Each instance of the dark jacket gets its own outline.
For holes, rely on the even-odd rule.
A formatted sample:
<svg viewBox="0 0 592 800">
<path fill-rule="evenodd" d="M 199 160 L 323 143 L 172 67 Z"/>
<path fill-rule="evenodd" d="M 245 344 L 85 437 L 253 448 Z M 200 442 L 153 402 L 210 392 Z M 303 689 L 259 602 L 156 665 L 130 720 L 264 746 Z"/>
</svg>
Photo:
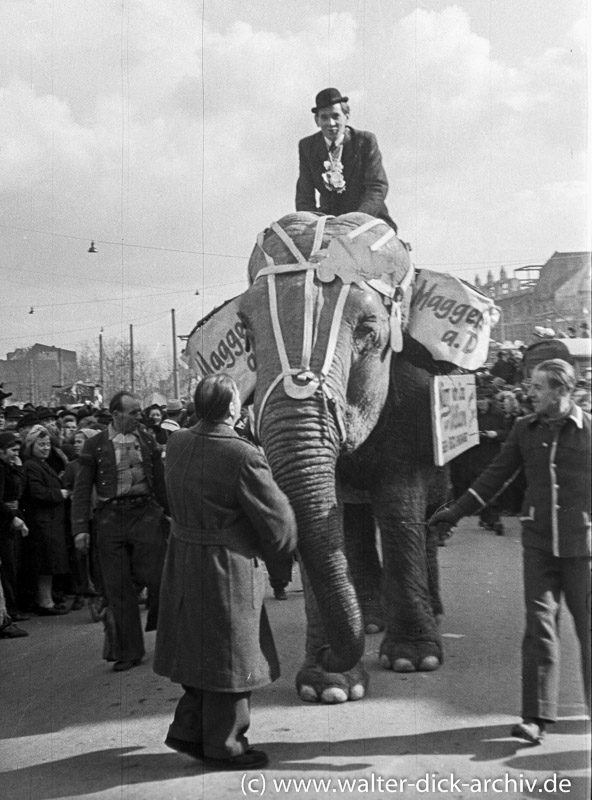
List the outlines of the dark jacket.
<svg viewBox="0 0 592 800">
<path fill-rule="evenodd" d="M 296 210 L 314 212 L 336 216 L 352 212 L 362 212 L 383 219 L 396 230 L 396 226 L 389 215 L 385 200 L 388 190 L 388 183 L 376 137 L 370 132 L 357 130 L 347 126 L 342 153 L 343 175 L 346 186 L 342 193 L 327 190 L 323 181 L 322 175 L 326 170 L 323 163 L 329 158 L 324 137 L 320 131 L 299 141 L 299 176 L 296 189 Z M 315 189 L 319 192 L 319 206 L 316 202 Z"/>
<path fill-rule="evenodd" d="M 21 469 L 0 460 L 0 535 L 7 534 L 11 531 L 15 531 L 11 527 L 11 523 L 16 516 L 20 516 L 19 512 L 10 508 L 8 504 L 12 504 L 20 498 L 22 491 L 23 478 Z"/>
<path fill-rule="evenodd" d="M 457 506 L 464 516 L 470 514 L 490 499 L 504 484 L 517 469 L 523 468 L 526 484 L 521 520 L 523 525 L 523 546 L 540 549 L 562 557 L 590 556 L 591 552 L 590 515 L 591 508 L 590 489 L 591 470 L 590 455 L 591 433 L 591 416 L 573 404 L 569 415 L 560 421 L 550 424 L 535 414 L 517 419 L 500 453 L 483 474 L 459 500 Z"/>
<path fill-rule="evenodd" d="M 279 677 L 279 665 L 267 616 L 263 604 L 266 583 L 263 559 L 290 555 L 295 546 L 296 524 L 289 501 L 274 482 L 264 456 L 254 445 L 238 436 L 229 426 L 201 423 L 193 428 L 174 432 L 168 440 L 166 458 L 166 480 L 172 517 L 171 532 L 162 580 L 154 666 L 155 671 L 178 683 L 212 691 L 243 692 L 265 685 Z"/>
<path fill-rule="evenodd" d="M 38 574 L 61 574 L 69 572 L 69 561 L 67 552 L 65 520 L 65 500 L 61 491 L 63 486 L 59 477 L 46 461 L 31 456 L 24 461 L 24 490 L 20 501 L 25 521 L 28 527 L 34 554 L 34 560 Z"/>
<path fill-rule="evenodd" d="M 72 500 L 72 535 L 89 532 L 89 524 L 92 514 L 92 490 L 94 485 L 99 496 L 103 499 L 117 497 L 117 472 L 115 451 L 109 436 L 109 427 L 85 442 L 78 462 L 80 466 L 76 478 Z M 161 453 L 152 437 L 141 428 L 134 431 L 139 440 L 142 456 L 142 462 L 147 482 L 155 498 L 166 510 L 167 500 L 164 479 L 164 468 Z"/>
</svg>

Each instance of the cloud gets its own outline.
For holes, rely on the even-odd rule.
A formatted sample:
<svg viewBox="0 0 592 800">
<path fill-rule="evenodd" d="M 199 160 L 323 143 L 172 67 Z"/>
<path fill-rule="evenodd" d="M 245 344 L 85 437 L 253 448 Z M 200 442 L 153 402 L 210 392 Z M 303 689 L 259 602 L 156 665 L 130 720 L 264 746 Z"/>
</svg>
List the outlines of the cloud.
<svg viewBox="0 0 592 800">
<path fill-rule="evenodd" d="M 247 257 L 258 231 L 292 209 L 297 171 L 297 140 L 315 130 L 310 110 L 317 90 L 333 84 L 352 97 L 352 124 L 377 133 L 390 181 L 389 208 L 414 246 L 417 262 L 483 261 L 555 250 L 559 240 L 575 250 L 585 247 L 586 83 L 586 26 L 566 20 L 567 35 L 553 47 L 524 59 L 517 52 L 511 64 L 493 55 L 489 40 L 476 31 L 468 12 L 459 5 L 437 10 L 419 7 L 402 16 L 399 4 L 384 4 L 365 20 L 355 12 L 291 15 L 291 29 L 282 24 L 278 8 L 268 26 L 242 3 L 228 24 L 190 0 L 141 0 L 125 4 L 18 2 L 9 2 L 0 42 L 0 200 L 6 210 L 2 223 L 96 239 L 197 252 L 194 256 L 137 249 L 111 253 L 108 246 L 101 247 L 101 271 L 121 284 L 122 258 L 129 282 L 177 286 L 215 285 L 216 302 L 233 294 L 245 271 L 241 261 L 198 255 L 199 251 Z M 58 257 L 76 269 L 76 258 L 65 246 Z M 26 256 L 37 260 L 31 242 Z"/>
</svg>

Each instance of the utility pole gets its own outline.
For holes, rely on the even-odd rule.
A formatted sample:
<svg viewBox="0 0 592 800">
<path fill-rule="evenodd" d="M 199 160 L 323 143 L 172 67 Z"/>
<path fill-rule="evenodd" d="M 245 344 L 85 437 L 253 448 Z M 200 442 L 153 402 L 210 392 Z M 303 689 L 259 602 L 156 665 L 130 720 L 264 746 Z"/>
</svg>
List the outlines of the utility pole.
<svg viewBox="0 0 592 800">
<path fill-rule="evenodd" d="M 173 381 L 174 397 L 179 398 L 178 373 L 176 331 L 175 309 L 171 309 L 172 331 L 172 342 L 173 364 Z"/>
<path fill-rule="evenodd" d="M 103 384 L 104 380 L 103 363 L 103 343 L 102 328 L 99 334 L 99 381 L 101 386 L 102 394 L 104 389 Z"/>
<path fill-rule="evenodd" d="M 130 389 L 133 394 L 135 390 L 134 365 L 134 354 L 133 331 L 133 325 L 131 324 L 129 325 L 130 339 Z"/>
</svg>

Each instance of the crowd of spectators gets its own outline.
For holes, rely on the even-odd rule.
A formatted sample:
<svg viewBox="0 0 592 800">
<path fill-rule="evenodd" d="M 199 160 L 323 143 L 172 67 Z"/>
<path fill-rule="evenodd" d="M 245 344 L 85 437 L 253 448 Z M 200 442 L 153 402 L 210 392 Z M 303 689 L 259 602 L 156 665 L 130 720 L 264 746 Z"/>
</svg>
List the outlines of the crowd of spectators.
<svg viewBox="0 0 592 800">
<path fill-rule="evenodd" d="M 76 407 L 35 406 L 27 402 L 23 407 L 12 405 L 0 408 L 0 639 L 16 638 L 28 635 L 17 623 L 26 622 L 32 613 L 43 617 L 61 615 L 82 609 L 88 601 L 92 619 L 100 620 L 103 603 L 101 571 L 94 547 L 86 554 L 75 548 L 70 528 L 70 501 L 79 471 L 78 459 L 85 441 L 106 428 L 112 420 L 108 410 L 87 404 Z M 143 410 L 142 424 L 153 437 L 164 458 L 166 442 L 172 431 L 194 423 L 192 404 L 172 399 L 165 407 L 154 404 Z"/>
</svg>

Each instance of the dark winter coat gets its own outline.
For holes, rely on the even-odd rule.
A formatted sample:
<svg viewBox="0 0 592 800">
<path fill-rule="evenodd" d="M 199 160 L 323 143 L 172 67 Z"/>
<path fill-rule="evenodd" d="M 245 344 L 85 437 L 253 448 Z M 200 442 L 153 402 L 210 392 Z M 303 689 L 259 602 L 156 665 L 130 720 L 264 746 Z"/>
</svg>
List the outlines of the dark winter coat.
<svg viewBox="0 0 592 800">
<path fill-rule="evenodd" d="M 193 428 L 174 432 L 168 440 L 166 456 L 166 482 L 172 518 L 170 535 L 162 582 L 154 670 L 180 684 L 221 692 L 243 692 L 268 684 L 279 676 L 279 666 L 272 635 L 263 601 L 266 581 L 263 559 L 290 555 L 295 546 L 296 526 L 294 515 L 287 499 L 274 482 L 265 458 L 255 446 L 240 437 L 228 425 L 201 423 Z"/>
<path fill-rule="evenodd" d="M 321 131 L 299 141 L 299 175 L 296 191 L 296 210 L 314 212 L 337 216 L 351 212 L 362 212 L 383 219 L 396 230 L 396 226 L 389 215 L 385 200 L 388 190 L 388 183 L 376 137 L 372 133 L 355 129 L 348 126 L 346 130 L 342 153 L 343 175 L 346 186 L 342 193 L 327 190 L 321 175 L 326 171 L 324 163 L 329 157 L 325 140 Z M 317 207 L 315 189 L 319 194 L 319 203 Z"/>
<path fill-rule="evenodd" d="M 457 507 L 463 515 L 468 515 L 485 503 L 497 492 L 517 469 L 524 468 L 526 486 L 521 519 L 523 527 L 522 539 L 524 546 L 538 549 L 563 557 L 591 556 L 591 529 L 590 524 L 591 504 L 590 491 L 591 469 L 590 455 L 591 437 L 591 416 L 573 404 L 569 415 L 561 420 L 549 423 L 535 414 L 517 419 L 500 453 L 483 474 L 457 502 Z"/>
<path fill-rule="evenodd" d="M 61 480 L 46 461 L 30 456 L 24 461 L 24 490 L 20 501 L 26 523 L 29 529 L 30 540 L 37 574 L 49 575 L 70 573 L 66 540 L 65 501 L 61 491 L 63 487 Z"/>
<path fill-rule="evenodd" d="M 15 529 L 11 527 L 12 522 L 15 517 L 21 514 L 9 506 L 20 499 L 23 484 L 22 470 L 5 462 L 0 459 L 0 535 L 11 539 L 15 534 Z"/>
</svg>

